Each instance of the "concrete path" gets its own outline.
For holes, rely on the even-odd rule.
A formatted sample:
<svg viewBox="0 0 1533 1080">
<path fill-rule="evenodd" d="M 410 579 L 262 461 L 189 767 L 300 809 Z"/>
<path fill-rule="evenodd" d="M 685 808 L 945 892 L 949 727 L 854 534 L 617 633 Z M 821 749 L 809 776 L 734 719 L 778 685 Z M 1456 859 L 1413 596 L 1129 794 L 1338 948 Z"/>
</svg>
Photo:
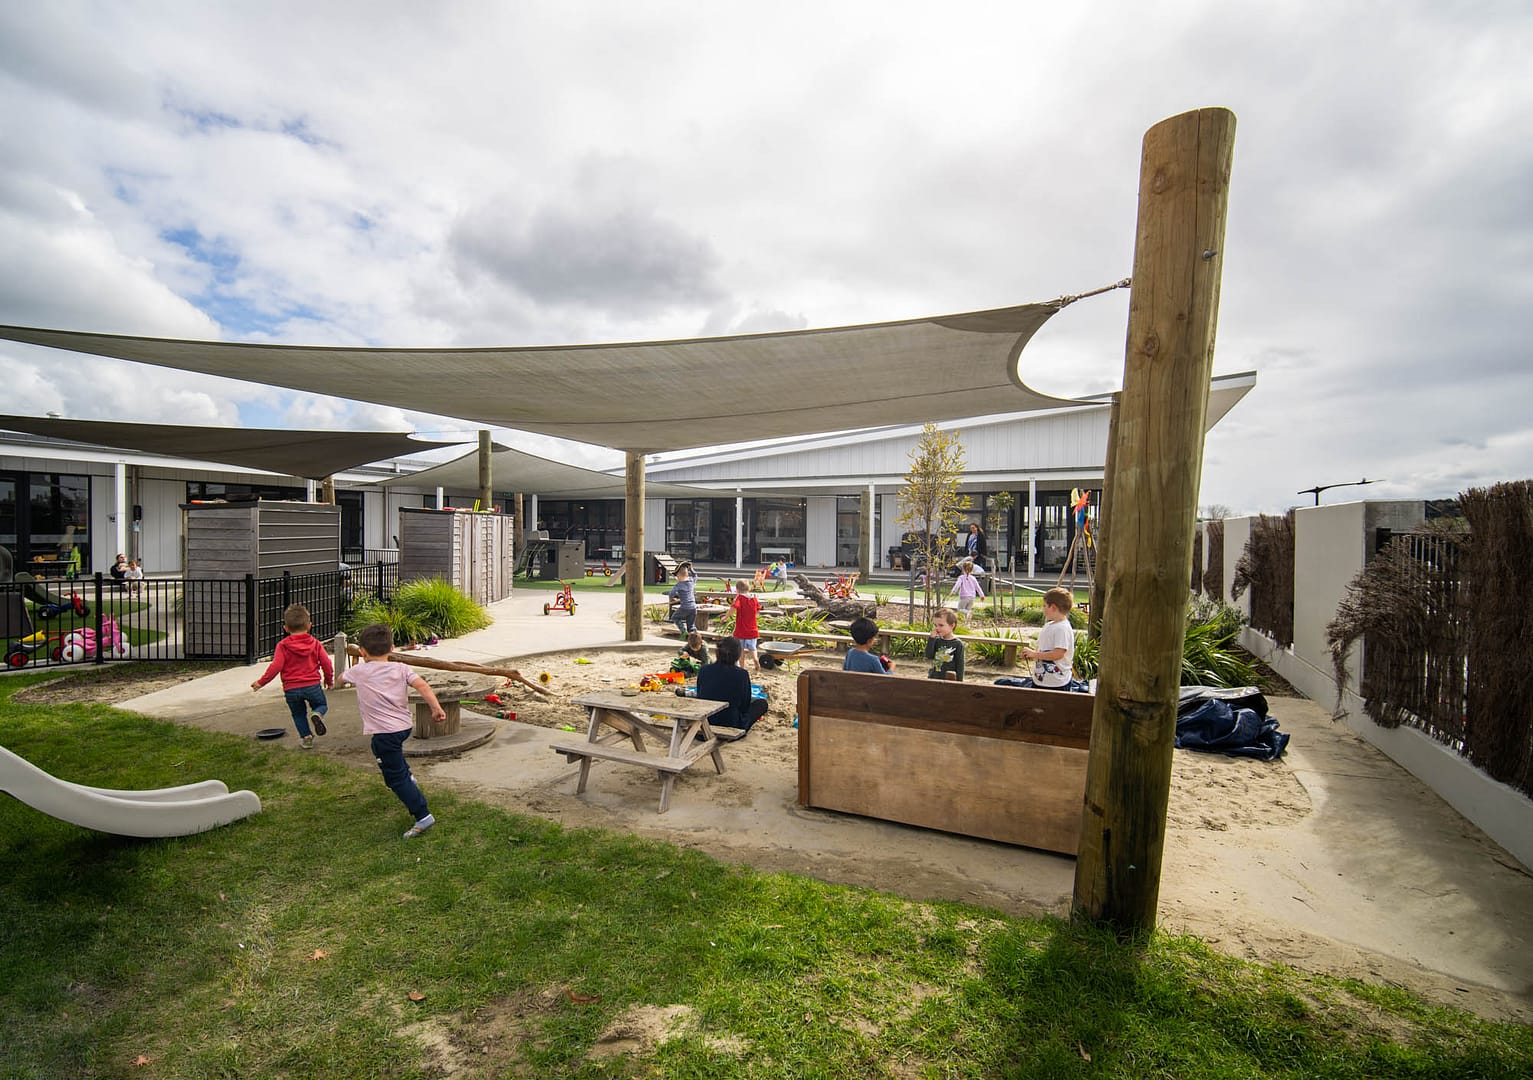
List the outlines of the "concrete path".
<svg viewBox="0 0 1533 1080">
<path fill-rule="evenodd" d="M 541 607 L 553 597 L 553 592 L 519 589 L 512 597 L 488 606 L 494 622 L 490 627 L 421 651 L 420 655 L 433 659 L 486 663 L 541 653 L 573 649 L 627 647 L 624 637 L 622 589 L 591 591 L 576 592 L 577 610 L 573 616 L 559 611 L 545 616 Z M 191 721 L 248 709 L 253 702 L 249 684 L 265 670 L 266 661 L 256 665 L 236 667 L 122 703 L 122 708 L 165 719 Z M 271 726 L 287 722 L 281 711 L 280 691 L 268 686 L 262 695 L 275 695 L 278 710 Z M 648 644 L 675 648 L 675 640 L 653 635 L 645 639 Z M 265 697 L 256 700 L 270 704 Z"/>
</svg>

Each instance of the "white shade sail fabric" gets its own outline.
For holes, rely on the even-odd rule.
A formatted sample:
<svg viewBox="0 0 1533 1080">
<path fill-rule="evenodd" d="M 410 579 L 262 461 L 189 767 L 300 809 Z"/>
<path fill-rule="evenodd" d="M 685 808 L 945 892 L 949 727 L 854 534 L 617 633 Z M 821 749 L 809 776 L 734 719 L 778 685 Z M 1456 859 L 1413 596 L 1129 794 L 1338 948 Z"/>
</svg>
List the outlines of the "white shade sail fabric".
<svg viewBox="0 0 1533 1080">
<path fill-rule="evenodd" d="M 99 446 L 265 470 L 284 475 L 318 480 L 357 466 L 460 443 L 420 440 L 402 432 L 287 430 L 116 422 L 0 415 L 0 429 Z"/>
<path fill-rule="evenodd" d="M 2 339 L 400 407 L 637 452 L 656 452 L 835 431 L 957 419 L 985 413 L 1055 409 L 1080 403 L 1037 393 L 1022 381 L 1018 368 L 1021 351 L 1064 300 L 953 315 L 830 329 L 629 344 L 437 349 L 361 348 L 193 341 L 0 326 Z"/>
</svg>

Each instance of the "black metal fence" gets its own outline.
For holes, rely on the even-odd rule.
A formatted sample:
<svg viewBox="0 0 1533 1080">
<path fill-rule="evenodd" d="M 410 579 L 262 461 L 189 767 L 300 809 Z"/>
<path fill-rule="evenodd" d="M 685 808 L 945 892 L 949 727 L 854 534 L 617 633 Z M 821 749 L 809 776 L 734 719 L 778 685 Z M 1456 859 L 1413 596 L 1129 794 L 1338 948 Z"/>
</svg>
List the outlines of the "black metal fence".
<svg viewBox="0 0 1533 1080">
<path fill-rule="evenodd" d="M 271 654 L 283 634 L 282 615 L 288 605 L 301 602 L 310 611 L 314 636 L 330 638 L 343 628 L 357 602 L 370 599 L 387 602 L 398 588 L 398 562 L 378 562 L 320 573 L 266 578 L 210 579 L 156 578 L 122 583 L 100 574 L 70 582 L 21 581 L 0 583 L 0 644 L 8 669 L 128 660 L 149 661 L 224 659 L 250 663 Z"/>
</svg>

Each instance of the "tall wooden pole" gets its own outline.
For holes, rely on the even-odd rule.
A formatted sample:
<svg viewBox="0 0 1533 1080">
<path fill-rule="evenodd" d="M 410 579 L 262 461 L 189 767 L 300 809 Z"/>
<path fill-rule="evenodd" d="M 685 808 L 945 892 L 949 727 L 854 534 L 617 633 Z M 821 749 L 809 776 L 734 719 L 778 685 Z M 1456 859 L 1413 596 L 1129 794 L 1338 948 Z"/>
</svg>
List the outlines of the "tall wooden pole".
<svg viewBox="0 0 1533 1080">
<path fill-rule="evenodd" d="M 645 457 L 643 452 L 627 451 L 625 461 L 625 540 L 624 563 L 625 613 L 625 641 L 641 641 L 643 636 L 644 581 L 643 576 Z"/>
<path fill-rule="evenodd" d="M 479 509 L 489 511 L 493 509 L 493 498 L 491 468 L 491 432 L 485 428 L 478 431 L 478 467 Z"/>
<path fill-rule="evenodd" d="M 1095 566 L 1089 597 L 1088 638 L 1100 639 L 1102 612 L 1105 603 L 1105 579 L 1103 557 L 1107 542 L 1111 493 L 1114 480 L 1114 457 L 1117 448 L 1119 416 L 1121 405 L 1121 393 L 1113 393 L 1110 409 L 1102 491 L 1093 538 L 1095 553 L 1091 556 Z"/>
<path fill-rule="evenodd" d="M 1235 119 L 1227 109 L 1209 108 L 1172 117 L 1152 127 L 1144 136 L 1125 368 L 1112 492 L 1113 541 L 1107 551 L 1100 665 L 1073 901 L 1074 914 L 1127 931 L 1154 928 L 1160 880 L 1191 551 L 1216 324 Z"/>
</svg>

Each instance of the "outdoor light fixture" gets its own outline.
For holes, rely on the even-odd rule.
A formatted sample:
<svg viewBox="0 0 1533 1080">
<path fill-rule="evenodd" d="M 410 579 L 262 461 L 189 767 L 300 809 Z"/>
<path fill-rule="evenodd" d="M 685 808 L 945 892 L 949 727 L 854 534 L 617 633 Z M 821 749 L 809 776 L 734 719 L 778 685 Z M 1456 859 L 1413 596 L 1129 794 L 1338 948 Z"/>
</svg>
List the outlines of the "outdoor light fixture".
<svg viewBox="0 0 1533 1080">
<path fill-rule="evenodd" d="M 1313 493 L 1315 500 L 1314 505 L 1319 506 L 1321 492 L 1337 487 L 1366 485 L 1381 481 L 1369 480 L 1365 478 L 1359 481 L 1324 485 L 1318 485 L 1312 488 L 1299 490 L 1298 494 Z"/>
</svg>

